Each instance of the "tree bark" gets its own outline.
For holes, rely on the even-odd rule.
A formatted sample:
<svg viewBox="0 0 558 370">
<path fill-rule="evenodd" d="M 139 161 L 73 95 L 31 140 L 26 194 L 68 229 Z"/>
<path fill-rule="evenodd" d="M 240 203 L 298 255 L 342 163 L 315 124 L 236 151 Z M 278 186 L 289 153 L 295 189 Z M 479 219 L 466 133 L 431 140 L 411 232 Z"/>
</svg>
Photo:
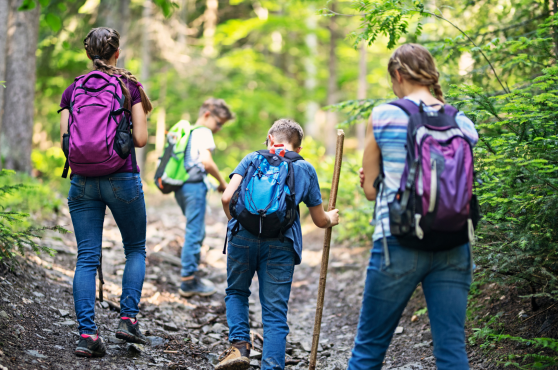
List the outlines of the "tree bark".
<svg viewBox="0 0 558 370">
<path fill-rule="evenodd" d="M 124 68 L 126 56 L 126 49 L 128 29 L 130 20 L 130 9 L 129 11 L 130 0 L 101 0 L 99 8 L 100 18 L 103 26 L 117 30 L 121 36 L 120 41 L 120 46 L 121 50 L 120 57 L 118 61 L 118 67 Z"/>
<path fill-rule="evenodd" d="M 218 0 L 207 0 L 206 5 L 206 10 L 204 16 L 205 20 L 204 25 L 204 30 L 203 34 L 205 47 L 204 45 L 203 54 L 206 56 L 213 56 L 215 51 L 214 44 L 214 37 L 216 29 L 217 24 L 218 12 Z"/>
<path fill-rule="evenodd" d="M 17 11 L 23 0 L 10 0 L 11 11 L 8 24 L 8 40 L 6 70 L 6 88 L 5 95 L 2 133 L 3 139 L 3 151 L 5 155 L 5 168 L 31 173 L 31 158 L 33 127 L 34 103 L 36 72 L 36 53 L 38 38 L 40 6 L 28 11 Z"/>
<path fill-rule="evenodd" d="M 555 57 L 558 58 L 558 27 L 555 26 L 553 30 L 553 36 L 554 44 Z M 554 0 L 553 3 L 553 14 L 556 15 L 558 14 L 558 0 Z"/>
<path fill-rule="evenodd" d="M 156 132 L 156 149 L 157 157 L 161 157 L 165 143 L 166 119 L 166 113 L 165 104 L 167 89 L 167 72 L 166 68 L 164 68 L 159 89 L 158 110 Z"/>
<path fill-rule="evenodd" d="M 0 0 L 0 81 L 5 81 L 6 61 L 7 46 L 8 30 L 8 20 L 9 16 L 10 8 L 9 0 Z M 4 102 L 4 96 L 5 88 L 0 84 L 0 134 L 2 131 L 2 121 Z M 0 170 L 2 169 L 2 165 L 1 154 L 0 155 Z"/>
<path fill-rule="evenodd" d="M 305 87 L 307 95 L 309 99 L 306 106 L 306 114 L 305 135 L 316 138 L 318 131 L 316 123 L 316 114 L 319 109 L 319 104 L 314 100 L 315 90 L 317 85 L 316 78 L 317 72 L 316 61 L 316 57 L 318 54 L 318 39 L 315 31 L 317 27 L 317 17 L 315 14 L 315 8 L 313 5 L 309 5 L 309 15 L 306 22 L 309 32 L 306 36 L 305 40 L 308 51 L 308 55 L 305 61 L 305 68 L 306 72 Z"/>
<path fill-rule="evenodd" d="M 357 99 L 361 100 L 366 98 L 366 93 L 367 85 L 366 80 L 367 74 L 366 61 L 366 42 L 363 42 L 360 49 L 359 68 L 359 72 L 357 94 Z M 363 122 L 359 122 L 356 126 L 356 131 L 358 143 L 358 150 L 364 150 L 365 142 L 366 122 L 366 118 Z"/>
<path fill-rule="evenodd" d="M 150 47 L 151 43 L 149 26 L 150 24 L 152 2 L 149 0 L 144 0 L 144 6 L 142 16 L 142 21 L 143 25 L 142 30 L 142 50 L 141 61 L 142 61 L 140 73 L 140 81 L 144 87 L 145 91 L 149 96 L 149 83 L 151 59 L 151 52 Z M 136 148 L 136 160 L 141 170 L 141 174 L 145 177 L 145 162 L 147 151 L 147 146 L 140 148 Z M 149 126 L 149 119 L 148 124 Z"/>
<path fill-rule="evenodd" d="M 337 73 L 337 57 L 336 53 L 337 39 L 337 33 L 336 16 L 330 17 L 328 28 L 330 33 L 329 58 L 328 68 L 329 72 L 327 94 L 327 105 L 331 105 L 337 103 L 338 88 Z M 337 122 L 337 113 L 330 111 L 326 115 L 326 152 L 329 156 L 335 154 L 337 134 L 336 136 L 335 126 Z M 331 10 L 335 11 L 335 2 L 333 2 L 331 6 Z"/>
</svg>

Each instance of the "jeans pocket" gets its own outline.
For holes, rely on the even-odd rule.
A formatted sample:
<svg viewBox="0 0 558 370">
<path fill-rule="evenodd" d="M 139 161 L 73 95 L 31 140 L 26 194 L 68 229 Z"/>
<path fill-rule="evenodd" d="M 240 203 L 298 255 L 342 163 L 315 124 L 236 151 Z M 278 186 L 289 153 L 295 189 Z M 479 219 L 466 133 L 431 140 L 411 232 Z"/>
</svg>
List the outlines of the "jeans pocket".
<svg viewBox="0 0 558 370">
<path fill-rule="evenodd" d="M 270 245 L 269 248 L 267 266 L 267 274 L 277 282 L 291 282 L 294 271 L 294 249 L 291 247 L 283 247 Z"/>
<path fill-rule="evenodd" d="M 86 178 L 86 177 L 81 176 L 77 175 L 73 175 L 71 179 L 71 185 L 68 196 L 68 200 L 70 200 L 70 201 L 79 199 L 83 197 L 85 192 Z"/>
<path fill-rule="evenodd" d="M 470 249 L 469 242 L 463 245 L 452 249 L 446 252 L 447 256 L 447 265 L 451 268 L 460 271 L 466 271 L 471 269 L 471 262 Z"/>
<path fill-rule="evenodd" d="M 385 256 L 382 253 L 382 272 L 387 275 L 391 276 L 395 278 L 399 278 L 416 271 L 418 262 L 418 251 L 398 245 L 391 244 L 388 248 L 389 249 L 390 265 L 386 266 Z"/>
<path fill-rule="evenodd" d="M 109 179 L 113 193 L 116 199 L 125 203 L 131 203 L 138 199 L 140 195 L 141 191 L 141 181 L 139 177 L 113 177 Z"/>
<path fill-rule="evenodd" d="M 228 245 L 227 262 L 227 271 L 231 274 L 241 274 L 249 270 L 249 246 L 235 244 L 229 241 Z"/>
</svg>

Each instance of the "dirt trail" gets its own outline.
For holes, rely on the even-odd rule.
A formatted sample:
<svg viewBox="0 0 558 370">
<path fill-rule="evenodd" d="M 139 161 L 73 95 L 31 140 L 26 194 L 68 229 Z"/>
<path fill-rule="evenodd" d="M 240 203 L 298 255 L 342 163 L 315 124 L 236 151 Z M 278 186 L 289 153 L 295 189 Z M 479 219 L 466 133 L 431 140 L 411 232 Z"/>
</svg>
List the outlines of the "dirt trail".
<svg viewBox="0 0 558 370">
<path fill-rule="evenodd" d="M 14 272 L 0 269 L 0 369 L 147 369 L 151 368 L 188 369 L 212 369 L 217 357 L 227 346 L 227 328 L 224 303 L 224 293 L 226 286 L 226 257 L 222 253 L 226 220 L 218 205 L 218 198 L 214 193 L 210 198 L 210 207 L 207 216 L 207 234 L 202 252 L 202 269 L 205 278 L 213 280 L 219 291 L 213 297 L 184 299 L 177 295 L 180 282 L 179 255 L 183 241 L 185 220 L 172 197 L 151 194 L 147 198 L 148 219 L 147 234 L 147 267 L 139 318 L 143 329 L 152 339 L 152 346 L 129 346 L 113 337 L 118 315 L 116 308 L 121 290 L 120 284 L 125 262 L 120 233 L 108 210 L 103 237 L 103 263 L 106 304 L 97 302 L 96 320 L 108 345 L 108 355 L 101 359 L 79 359 L 72 354 L 78 337 L 72 295 L 72 280 L 77 250 L 74 235 L 48 235 L 44 242 L 59 252 L 54 256 L 31 256 Z M 333 245 L 331 255 L 318 365 L 318 369 L 345 370 L 356 331 L 369 252 L 367 248 Z M 308 225 L 304 225 L 304 247 L 302 264 L 296 267 L 289 312 L 290 333 L 288 337 L 287 369 L 306 369 L 311 344 L 321 257 L 323 231 Z M 410 302 L 400 323 L 403 332 L 396 335 L 386 358 L 385 369 L 411 370 L 416 369 L 435 369 L 427 314 L 420 316 L 417 321 L 411 322 L 412 313 L 424 307 L 424 300 L 419 292 Z M 254 332 L 263 334 L 256 277 L 252 286 L 250 305 L 251 326 Z M 256 338 L 252 361 L 252 369 L 258 369 L 262 342 Z M 67 206 L 53 222 L 71 229 Z"/>
</svg>

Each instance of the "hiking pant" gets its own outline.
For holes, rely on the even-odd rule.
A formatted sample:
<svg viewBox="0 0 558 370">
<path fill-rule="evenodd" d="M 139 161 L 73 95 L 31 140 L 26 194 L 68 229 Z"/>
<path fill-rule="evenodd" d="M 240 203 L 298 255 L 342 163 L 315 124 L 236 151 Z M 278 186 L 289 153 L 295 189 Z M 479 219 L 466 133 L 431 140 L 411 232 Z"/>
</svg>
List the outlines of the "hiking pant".
<svg viewBox="0 0 558 370">
<path fill-rule="evenodd" d="M 227 320 L 229 327 L 229 342 L 238 340 L 250 342 L 249 307 L 250 286 L 254 275 L 257 271 L 259 286 L 259 294 L 262 310 L 262 316 L 264 331 L 264 340 L 261 367 L 262 370 L 283 369 L 285 365 L 286 338 L 289 332 L 287 321 L 288 302 L 290 294 L 294 269 L 295 253 L 292 240 L 285 238 L 284 243 L 277 239 L 261 239 L 245 230 L 242 230 L 228 242 L 227 271 L 226 308 Z"/>
<path fill-rule="evenodd" d="M 187 277 L 192 275 L 197 271 L 200 258 L 200 251 L 202 243 L 205 237 L 205 223 L 206 201 L 207 187 L 204 181 L 193 183 L 185 183 L 180 190 L 175 191 L 175 198 L 186 218 L 186 225 L 185 238 L 181 256 L 182 265 L 181 272 L 181 277 Z"/>
<path fill-rule="evenodd" d="M 469 243 L 450 250 L 441 252 L 424 252 L 400 246 L 395 237 L 389 236 L 387 239 L 391 265 L 386 267 L 381 239 L 374 242 L 367 273 L 357 335 L 348 368 L 350 370 L 364 370 L 381 369 L 386 352 L 404 309 L 419 283 L 421 283 L 426 300 L 434 345 L 434 354 L 438 370 L 458 370 L 469 369 L 465 345 L 465 325 L 467 298 L 472 278 L 472 261 Z"/>
<path fill-rule="evenodd" d="M 96 275 L 101 255 L 103 226 L 106 208 L 108 206 L 121 232 L 126 261 L 122 282 L 121 309 L 121 316 L 135 318 L 139 311 L 138 306 L 140 301 L 145 272 L 146 212 L 141 180 L 139 174 L 127 173 L 118 173 L 101 177 L 86 177 L 73 174 L 68 199 L 68 203 L 78 247 L 78 253 L 73 285 L 74 303 L 80 334 L 95 334 L 97 329 L 95 318 Z"/>
</svg>

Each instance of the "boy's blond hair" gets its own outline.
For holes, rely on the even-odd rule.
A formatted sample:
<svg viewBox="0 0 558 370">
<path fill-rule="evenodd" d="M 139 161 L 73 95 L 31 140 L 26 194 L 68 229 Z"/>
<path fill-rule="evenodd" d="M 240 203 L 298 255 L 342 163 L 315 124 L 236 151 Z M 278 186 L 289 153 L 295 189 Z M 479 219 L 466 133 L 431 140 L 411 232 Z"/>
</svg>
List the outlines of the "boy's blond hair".
<svg viewBox="0 0 558 370">
<path fill-rule="evenodd" d="M 280 119 L 275 121 L 271 128 L 270 128 L 268 132 L 268 136 L 273 135 L 276 141 L 285 143 L 286 142 L 290 143 L 295 149 L 300 147 L 304 136 L 304 133 L 302 128 L 298 123 L 293 120 L 289 119 Z M 268 140 L 267 138 L 265 144 L 268 145 Z"/>
<path fill-rule="evenodd" d="M 205 112 L 209 112 L 220 119 L 230 120 L 234 117 L 229 107 L 223 99 L 219 99 L 211 97 L 204 102 L 201 107 L 199 111 L 200 118 Z"/>
</svg>

